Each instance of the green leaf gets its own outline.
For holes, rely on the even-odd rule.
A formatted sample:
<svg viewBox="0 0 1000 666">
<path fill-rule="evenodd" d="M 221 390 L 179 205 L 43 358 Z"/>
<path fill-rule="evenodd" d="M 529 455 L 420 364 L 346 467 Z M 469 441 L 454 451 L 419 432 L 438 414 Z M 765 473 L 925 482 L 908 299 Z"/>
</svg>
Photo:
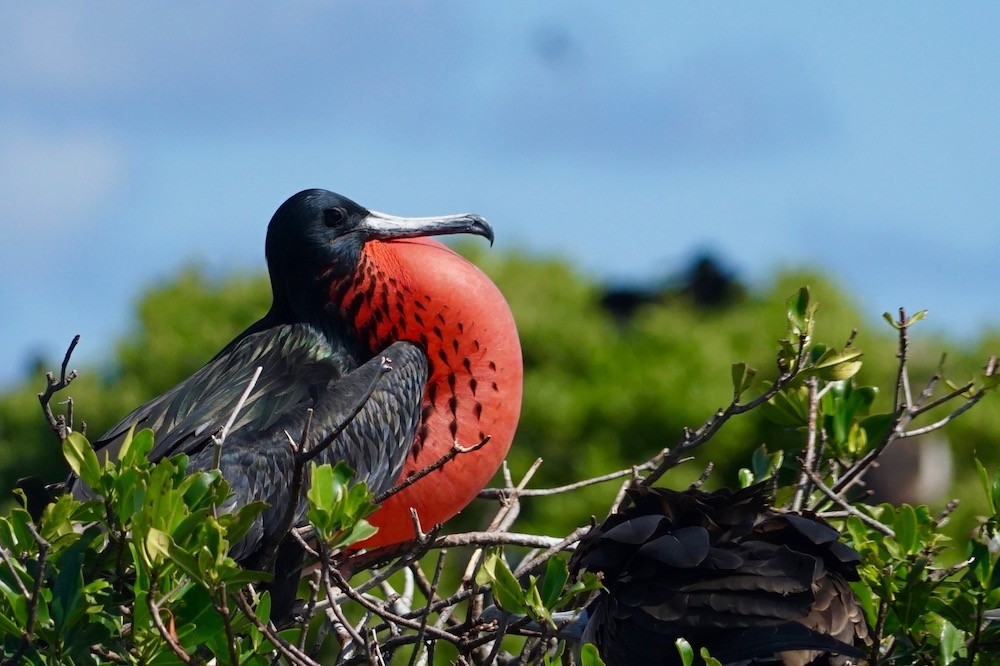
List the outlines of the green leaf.
<svg viewBox="0 0 1000 666">
<path fill-rule="evenodd" d="M 171 542 L 168 549 L 170 560 L 171 562 L 198 583 L 204 584 L 205 578 L 205 573 L 196 556 L 184 549 Z"/>
<path fill-rule="evenodd" d="M 511 613 L 524 614 L 528 611 L 524 592 L 513 575 L 506 563 L 497 553 L 493 551 L 484 561 L 477 576 L 477 582 L 481 585 L 489 584 L 492 588 L 497 605 Z"/>
<path fill-rule="evenodd" d="M 247 504 L 234 513 L 224 515 L 219 517 L 220 523 L 225 526 L 227 539 L 232 543 L 236 543 L 246 535 L 252 527 L 257 516 L 265 510 L 269 505 L 265 502 L 260 501 Z"/>
<path fill-rule="evenodd" d="M 529 578 L 529 587 L 525 595 L 525 602 L 528 608 L 529 613 L 537 622 L 549 624 L 554 629 L 555 625 L 552 620 L 550 611 L 545 606 L 543 602 L 537 586 L 537 578 L 533 576 Z"/>
<path fill-rule="evenodd" d="M 789 323 L 793 326 L 793 331 L 796 335 L 802 332 L 810 333 L 811 324 L 811 316 L 814 308 L 810 304 L 810 296 L 808 287 L 802 287 L 792 296 L 786 300 L 786 313 Z"/>
<path fill-rule="evenodd" d="M 926 309 L 919 311 L 905 320 L 905 326 L 909 327 L 913 324 L 925 318 L 928 311 Z M 883 317 L 894 329 L 899 330 L 901 326 L 894 316 L 888 312 L 884 312 Z"/>
<path fill-rule="evenodd" d="M 344 548 L 366 540 L 378 532 L 378 528 L 370 524 L 368 521 L 361 519 L 356 523 L 346 532 L 332 542 L 330 547 L 337 548 Z"/>
<path fill-rule="evenodd" d="M 734 395 L 737 399 L 749 388 L 757 371 L 749 366 L 744 362 L 740 362 L 732 364 L 731 372 L 733 385 Z"/>
<path fill-rule="evenodd" d="M 895 414 L 891 413 L 884 413 L 882 414 L 875 414 L 867 417 L 861 421 L 861 427 L 865 430 L 868 443 L 881 442 L 889 433 L 895 422 Z"/>
<path fill-rule="evenodd" d="M 878 395 L 878 388 L 873 386 L 856 386 L 851 388 L 848 400 L 848 405 L 852 414 L 867 414 L 868 410 Z"/>
<path fill-rule="evenodd" d="M 258 618 L 265 624 L 270 620 L 271 605 L 271 599 L 269 591 L 264 591 L 261 595 L 259 600 L 254 610 Z"/>
<path fill-rule="evenodd" d="M 965 641 L 965 633 L 956 628 L 952 623 L 945 619 L 943 619 L 939 635 L 939 649 L 940 663 L 946 666 L 952 663 L 958 655 L 959 650 L 964 647 Z"/>
<path fill-rule="evenodd" d="M 149 557 L 150 562 L 154 564 L 169 557 L 172 544 L 172 539 L 167 533 L 155 528 L 149 528 L 144 542 L 145 550 Z"/>
<path fill-rule="evenodd" d="M 855 376 L 862 366 L 861 358 L 863 354 L 860 350 L 853 348 L 847 348 L 838 352 L 831 349 L 826 351 L 813 365 L 811 369 L 822 379 L 829 381 L 843 381 Z"/>
<path fill-rule="evenodd" d="M 154 434 L 152 430 L 147 428 L 140 430 L 138 433 L 134 432 L 136 426 L 133 426 L 126 435 L 117 456 L 117 460 L 121 462 L 124 467 L 132 467 L 138 465 L 140 460 L 145 460 L 154 445 Z"/>
<path fill-rule="evenodd" d="M 601 658 L 597 647 L 592 643 L 585 643 L 580 650 L 580 666 L 605 666 L 605 662 Z"/>
<path fill-rule="evenodd" d="M 985 496 L 988 501 L 991 514 L 997 514 L 997 505 L 993 497 L 992 488 L 992 484 L 989 479 L 989 475 L 986 469 L 979 459 L 975 458 L 974 460 L 978 476 L 982 486 Z"/>
<path fill-rule="evenodd" d="M 577 595 L 603 589 L 601 581 L 596 575 L 590 572 L 585 572 L 580 578 L 567 588 L 555 606 L 557 607 L 561 606 Z"/>
<path fill-rule="evenodd" d="M 17 625 L 13 620 L 2 613 L 0 613 L 0 632 L 10 635 L 18 635 L 23 633 L 22 628 Z"/>
<path fill-rule="evenodd" d="M 721 662 L 717 659 L 713 658 L 706 647 L 702 647 L 699 653 L 705 663 L 705 666 L 722 666 Z"/>
<path fill-rule="evenodd" d="M 754 474 L 748 468 L 741 468 L 738 472 L 738 480 L 740 489 L 746 488 L 754 483 Z"/>
<path fill-rule="evenodd" d="M 900 327 L 893 315 L 888 312 L 884 312 L 882 316 L 884 320 L 888 322 L 894 329 L 899 330 Z"/>
<path fill-rule="evenodd" d="M 69 548 L 60 559 L 60 567 L 52 588 L 52 616 L 56 630 L 61 631 L 64 626 L 72 625 L 81 614 L 77 609 L 83 597 L 82 589 L 84 584 L 82 567 L 85 549 L 97 533 L 91 532 L 88 538 L 79 541 Z"/>
<path fill-rule="evenodd" d="M 751 463 L 752 477 L 747 486 L 753 483 L 775 475 L 782 465 L 784 452 L 780 449 L 772 454 L 768 453 L 766 445 L 761 445 L 752 452 Z M 743 483 L 744 478 L 741 471 L 740 482 Z"/>
<path fill-rule="evenodd" d="M 561 596 L 562 591 L 569 577 L 569 571 L 566 562 L 559 558 L 553 557 L 548 560 L 542 586 L 541 595 L 543 604 L 549 609 L 553 609 Z"/>
<path fill-rule="evenodd" d="M 99 489 L 101 470 L 98 459 L 91 445 L 81 433 L 71 432 L 63 441 L 62 446 L 64 456 L 72 469 L 80 479 L 93 489 Z"/>
<path fill-rule="evenodd" d="M 867 432 L 863 429 L 859 423 L 853 423 L 851 426 L 847 436 L 846 447 L 847 452 L 853 456 L 857 456 L 864 452 L 868 449 L 868 439 Z"/>
<path fill-rule="evenodd" d="M 800 427 L 806 425 L 808 421 L 808 391 L 804 386 L 795 388 L 789 388 L 779 392 L 762 406 L 762 412 L 765 416 L 779 425 L 794 427 Z"/>
<path fill-rule="evenodd" d="M 273 578 L 272 574 L 264 572 L 240 568 L 232 560 L 233 568 L 222 573 L 220 577 L 220 582 L 225 582 L 230 590 L 235 590 L 247 584 L 269 581 Z"/>
<path fill-rule="evenodd" d="M 182 486 L 184 501 L 192 510 L 200 508 L 204 499 L 211 494 L 213 485 L 219 477 L 217 469 L 210 472 L 198 471 L 188 478 Z"/>
<path fill-rule="evenodd" d="M 675 645 L 681 660 L 682 666 L 690 666 L 693 664 L 694 656 L 693 648 L 687 640 L 683 638 L 677 638 L 675 641 Z"/>
<path fill-rule="evenodd" d="M 908 554 L 915 552 L 917 544 L 917 521 L 916 514 L 912 506 L 903 503 L 898 509 L 894 523 L 894 529 L 896 536 L 896 540 L 907 555 Z"/>
</svg>

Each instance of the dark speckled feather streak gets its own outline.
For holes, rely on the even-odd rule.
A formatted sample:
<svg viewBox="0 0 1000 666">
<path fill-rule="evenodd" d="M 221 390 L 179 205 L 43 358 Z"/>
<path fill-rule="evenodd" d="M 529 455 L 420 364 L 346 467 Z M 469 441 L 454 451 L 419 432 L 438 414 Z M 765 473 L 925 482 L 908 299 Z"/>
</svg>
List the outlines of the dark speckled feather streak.
<svg viewBox="0 0 1000 666">
<path fill-rule="evenodd" d="M 158 436 L 150 456 L 153 461 L 180 452 L 191 456 L 191 468 L 210 469 L 214 460 L 211 439 L 228 420 L 258 366 L 263 370 L 224 444 L 219 468 L 231 485 L 232 494 L 222 509 L 231 510 L 259 500 L 270 505 L 257 519 L 250 532 L 230 552 L 241 561 L 252 555 L 261 541 L 281 536 L 268 531 L 279 529 L 290 504 L 294 456 L 289 437 L 299 443 L 309 409 L 314 409 L 307 449 L 316 445 L 348 418 L 373 381 L 384 357 L 389 360 L 391 371 L 378 385 L 359 413 L 319 457 L 317 462 L 348 460 L 355 469 L 356 479 L 366 481 L 376 494 L 390 488 L 400 472 L 416 433 L 427 375 L 426 355 L 415 345 L 405 342 L 393 343 L 378 356 L 352 370 L 349 357 L 334 350 L 323 336 L 307 324 L 276 326 L 238 339 L 182 384 L 133 412 L 95 443 L 99 455 L 115 456 L 129 427 L 152 428 Z M 86 490 L 77 483 L 74 492 L 85 496 Z M 300 503 L 296 523 L 305 512 L 304 503 Z"/>
<path fill-rule="evenodd" d="M 707 646 L 712 656 L 727 664 L 760 664 L 855 663 L 862 654 L 853 644 L 868 639 L 863 612 L 847 582 L 857 578 L 858 553 L 838 541 L 838 532 L 815 516 L 780 512 L 770 508 L 764 485 L 737 491 L 722 490 L 711 493 L 694 490 L 679 492 L 660 488 L 633 492 L 634 506 L 610 517 L 586 536 L 573 557 L 572 569 L 602 572 L 607 590 L 589 609 L 591 617 L 583 640 L 596 643 L 608 665 L 681 664 L 673 641 L 684 636 L 697 650 Z"/>
</svg>

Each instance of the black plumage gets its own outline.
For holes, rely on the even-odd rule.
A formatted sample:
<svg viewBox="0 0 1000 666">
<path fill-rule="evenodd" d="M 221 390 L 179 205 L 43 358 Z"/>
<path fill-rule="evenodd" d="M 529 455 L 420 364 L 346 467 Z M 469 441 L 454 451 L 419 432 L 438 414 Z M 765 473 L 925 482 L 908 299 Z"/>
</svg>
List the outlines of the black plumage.
<svg viewBox="0 0 1000 666">
<path fill-rule="evenodd" d="M 584 569 L 603 574 L 606 589 L 588 610 L 590 618 L 582 640 L 596 643 L 608 665 L 681 664 L 674 642 L 680 636 L 698 649 L 707 646 L 712 656 L 727 664 L 758 664 L 855 663 L 863 655 L 854 644 L 868 640 L 863 611 L 846 581 L 857 580 L 858 553 L 838 541 L 839 533 L 815 515 L 783 512 L 771 508 L 765 485 L 734 491 L 726 489 L 708 493 L 693 489 L 678 492 L 659 488 L 630 491 L 631 507 L 611 516 L 582 540 L 571 562 L 574 572 Z"/>
<path fill-rule="evenodd" d="M 292 442 L 300 444 L 309 408 L 313 410 L 306 450 L 316 447 L 341 423 L 349 424 L 319 455 L 316 462 L 347 461 L 376 494 L 389 489 L 397 478 L 415 436 L 427 373 L 426 355 L 412 343 L 396 342 L 375 358 L 346 373 L 323 338 L 309 325 L 282 325 L 244 337 L 230 352 L 219 356 L 173 389 L 135 410 L 94 444 L 99 456 L 115 456 L 129 428 L 151 428 L 159 435 L 149 457 L 154 461 L 179 452 L 191 456 L 191 469 L 210 469 L 214 461 L 213 439 L 229 418 L 258 366 L 263 370 L 222 447 L 219 467 L 232 492 L 220 509 L 227 512 L 255 501 L 264 501 L 270 506 L 256 518 L 248 534 L 232 547 L 231 555 L 240 562 L 251 556 L 262 542 L 280 540 L 288 522 L 282 519 L 294 499 L 290 495 L 295 464 Z M 362 402 L 385 358 L 392 370 L 377 386 L 357 415 L 351 418 L 354 407 Z M 294 523 L 303 517 L 306 503 L 298 500 Z M 90 493 L 79 483 L 73 490 L 81 497 Z"/>
</svg>

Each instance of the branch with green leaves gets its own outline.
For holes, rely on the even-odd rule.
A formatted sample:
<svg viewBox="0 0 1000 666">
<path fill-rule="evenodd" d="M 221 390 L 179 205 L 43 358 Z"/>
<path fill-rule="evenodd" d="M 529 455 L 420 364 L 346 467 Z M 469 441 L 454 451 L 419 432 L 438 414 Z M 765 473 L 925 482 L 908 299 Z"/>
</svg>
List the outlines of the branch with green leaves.
<svg viewBox="0 0 1000 666">
<path fill-rule="evenodd" d="M 272 617 L 268 573 L 243 569 L 228 554 L 264 506 L 255 504 L 219 514 L 230 489 L 218 470 L 191 470 L 185 455 L 149 464 L 154 435 L 148 431 L 130 432 L 115 460 L 100 462 L 82 433 L 73 432 L 71 415 L 50 418 L 50 400 L 73 379 L 66 353 L 59 379 L 51 375 L 42 396 L 47 420 L 63 441 L 63 456 L 96 499 L 55 498 L 35 521 L 21 508 L 0 519 L 0 637 L 5 663 L 147 663 L 156 661 L 315 664 L 433 663 L 444 660 L 465 664 L 600 664 L 593 646 L 579 646 L 583 611 L 600 581 L 593 576 L 572 580 L 564 557 L 590 528 L 584 524 L 567 534 L 533 534 L 515 529 L 524 501 L 539 502 L 601 483 L 621 483 L 613 512 L 632 486 L 651 486 L 703 446 L 710 454 L 713 437 L 732 417 L 757 409 L 798 443 L 785 449 L 760 445 L 737 477 L 741 487 L 771 479 L 778 506 L 817 513 L 833 522 L 862 556 L 861 581 L 854 586 L 872 628 L 871 663 L 996 664 L 1000 646 L 1000 474 L 978 466 L 987 513 L 973 538 L 956 546 L 941 533 L 955 504 L 936 514 L 923 506 L 866 505 L 865 478 L 890 446 L 948 426 L 998 388 L 997 359 L 986 359 L 982 374 L 966 382 L 948 383 L 942 367 L 915 390 L 910 371 L 911 329 L 923 315 L 887 317 L 899 336 L 892 409 L 877 413 L 879 388 L 858 381 L 865 360 L 851 331 L 844 344 L 829 345 L 815 339 L 816 305 L 805 288 L 788 300 L 772 378 L 766 380 L 744 362 L 731 366 L 732 398 L 697 427 L 683 429 L 672 446 L 626 468 L 550 488 L 530 488 L 539 460 L 516 482 L 504 465 L 501 484 L 479 494 L 496 509 L 486 528 L 450 535 L 413 517 L 416 539 L 410 544 L 370 552 L 357 547 L 375 531 L 366 520 L 378 500 L 342 465 L 301 465 L 307 523 L 286 526 L 308 556 L 292 617 Z M 712 658 L 678 642 L 678 664 L 711 663 Z M 453 447 L 451 458 L 481 445 Z"/>
</svg>

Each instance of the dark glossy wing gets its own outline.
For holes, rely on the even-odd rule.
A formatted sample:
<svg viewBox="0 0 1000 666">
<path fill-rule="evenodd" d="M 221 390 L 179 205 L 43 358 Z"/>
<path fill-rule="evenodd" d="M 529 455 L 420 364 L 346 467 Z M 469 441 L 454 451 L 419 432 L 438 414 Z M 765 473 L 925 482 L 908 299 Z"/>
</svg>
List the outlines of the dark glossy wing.
<svg viewBox="0 0 1000 666">
<path fill-rule="evenodd" d="M 283 536 L 275 531 L 286 528 L 289 505 L 296 499 L 291 495 L 296 457 L 290 442 L 300 442 L 310 407 L 314 410 L 306 446 L 308 450 L 318 446 L 343 423 L 348 425 L 315 460 L 320 463 L 344 461 L 355 470 L 355 481 L 365 481 L 375 494 L 388 490 L 395 482 L 414 443 L 427 376 L 427 358 L 422 350 L 409 342 L 398 342 L 387 348 L 383 353 L 324 388 L 315 398 L 286 410 L 269 426 L 261 431 L 247 426 L 233 432 L 225 441 L 219 467 L 231 486 L 232 495 L 220 509 L 230 511 L 254 501 L 264 501 L 270 506 L 257 519 L 247 536 L 231 549 L 231 555 L 239 561 L 252 554 L 262 540 Z M 213 461 L 212 447 L 206 447 L 191 459 L 194 468 L 210 468 Z M 383 358 L 388 360 L 391 370 L 380 378 L 366 401 L 365 396 L 378 376 Z M 292 523 L 299 523 L 306 511 L 305 501 L 300 496 Z M 361 403 L 360 412 L 351 417 Z"/>
<path fill-rule="evenodd" d="M 156 435 L 155 446 L 149 457 L 154 461 L 175 453 L 194 454 L 207 444 L 229 419 L 258 366 L 263 370 L 231 431 L 259 431 L 268 428 L 290 409 L 311 400 L 313 394 L 354 367 L 354 362 L 345 354 L 339 353 L 310 325 L 296 324 L 271 327 L 238 340 L 190 377 L 165 393 L 136 409 L 93 444 L 100 457 L 116 456 L 125 435 L 131 427 L 152 429 Z"/>
<path fill-rule="evenodd" d="M 711 493 L 657 489 L 633 493 L 634 506 L 607 519 L 581 542 L 571 562 L 574 571 L 584 568 L 603 573 L 606 591 L 593 607 L 585 638 L 596 643 L 608 664 L 680 664 L 673 641 L 682 635 L 698 649 L 703 646 L 724 663 L 806 663 L 822 655 L 834 664 L 862 654 L 852 643 L 868 638 L 863 613 L 845 579 L 856 578 L 857 553 L 839 543 L 837 531 L 813 516 L 781 513 L 769 508 L 765 486 L 735 491 L 724 490 Z"/>
</svg>

